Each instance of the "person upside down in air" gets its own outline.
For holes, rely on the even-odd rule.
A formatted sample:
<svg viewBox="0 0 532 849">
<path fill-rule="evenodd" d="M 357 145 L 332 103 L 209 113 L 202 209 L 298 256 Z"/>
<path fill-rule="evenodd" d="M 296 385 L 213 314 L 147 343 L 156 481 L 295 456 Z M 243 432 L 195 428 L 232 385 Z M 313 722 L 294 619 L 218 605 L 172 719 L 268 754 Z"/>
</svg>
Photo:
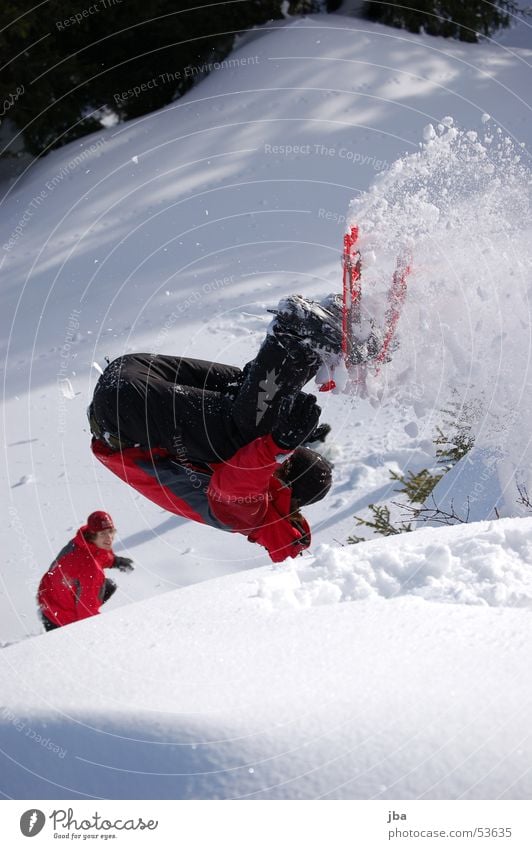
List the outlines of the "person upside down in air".
<svg viewBox="0 0 532 849">
<path fill-rule="evenodd" d="M 312 532 L 300 509 L 324 498 L 332 484 L 332 466 L 325 458 L 305 445 L 324 438 L 330 426 L 318 424 L 321 411 L 315 396 L 301 391 L 321 366 L 320 352 L 341 353 L 341 297 L 332 295 L 320 304 L 296 295 L 281 301 L 258 353 L 244 368 L 196 359 L 142 353 L 125 355 L 111 362 L 98 381 L 89 410 L 93 454 L 111 471 L 149 499 L 170 512 L 224 531 L 236 532 L 265 547 L 274 563 L 295 557 L 310 546 Z"/>
</svg>

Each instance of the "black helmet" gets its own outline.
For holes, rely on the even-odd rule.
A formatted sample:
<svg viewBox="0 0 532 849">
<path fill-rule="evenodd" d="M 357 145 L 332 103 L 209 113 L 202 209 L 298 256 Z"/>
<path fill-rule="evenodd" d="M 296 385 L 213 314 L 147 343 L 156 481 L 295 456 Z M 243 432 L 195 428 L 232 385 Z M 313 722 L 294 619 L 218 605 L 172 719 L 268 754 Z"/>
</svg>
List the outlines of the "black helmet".
<svg viewBox="0 0 532 849">
<path fill-rule="evenodd" d="M 316 452 L 304 447 L 298 447 L 283 464 L 281 470 L 281 479 L 292 489 L 292 497 L 297 500 L 300 506 L 315 503 L 325 497 L 332 485 L 332 465 Z"/>
</svg>

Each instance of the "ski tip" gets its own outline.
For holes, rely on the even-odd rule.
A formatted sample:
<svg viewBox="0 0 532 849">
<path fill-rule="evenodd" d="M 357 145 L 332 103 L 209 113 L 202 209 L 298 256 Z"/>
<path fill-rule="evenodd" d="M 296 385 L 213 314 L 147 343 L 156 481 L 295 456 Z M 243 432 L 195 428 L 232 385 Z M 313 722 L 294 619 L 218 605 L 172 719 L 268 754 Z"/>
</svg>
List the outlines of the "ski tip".
<svg viewBox="0 0 532 849">
<path fill-rule="evenodd" d="M 344 246 L 347 248 L 351 248 L 355 244 L 358 239 L 359 234 L 359 230 L 358 226 L 354 225 L 349 230 L 345 232 L 344 237 Z"/>
</svg>

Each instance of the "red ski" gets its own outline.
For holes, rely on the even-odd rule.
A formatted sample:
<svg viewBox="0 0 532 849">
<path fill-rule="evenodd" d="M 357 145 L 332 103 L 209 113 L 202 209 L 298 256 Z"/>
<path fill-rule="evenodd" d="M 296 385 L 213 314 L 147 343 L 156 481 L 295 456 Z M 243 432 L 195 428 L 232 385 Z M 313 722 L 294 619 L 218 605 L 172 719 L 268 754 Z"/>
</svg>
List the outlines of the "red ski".
<svg viewBox="0 0 532 849">
<path fill-rule="evenodd" d="M 342 348 L 346 363 L 350 363 L 352 359 L 353 335 L 354 325 L 360 324 L 361 315 L 360 311 L 361 287 L 361 259 L 360 252 L 356 246 L 358 239 L 358 227 L 354 226 L 349 233 L 344 234 L 343 269 L 343 295 Z"/>
<path fill-rule="evenodd" d="M 357 246 L 359 231 L 357 226 L 353 226 L 349 232 L 344 235 L 344 240 L 342 261 L 343 267 L 342 352 L 345 366 L 354 378 L 355 383 L 365 379 L 365 369 L 370 363 L 364 363 L 364 369 L 357 363 L 353 353 L 356 342 L 355 327 L 361 323 L 361 255 Z M 382 364 L 387 360 L 407 293 L 407 279 L 411 269 L 411 258 L 407 253 L 399 257 L 387 297 L 388 303 L 382 337 L 382 345 L 378 353 L 371 360 L 375 375 L 379 374 Z M 330 391 L 337 386 L 332 378 L 320 387 L 320 391 Z"/>
<path fill-rule="evenodd" d="M 343 268 L 343 287 L 342 332 L 342 354 L 347 368 L 352 362 L 352 353 L 354 333 L 354 325 L 360 323 L 361 273 L 361 257 L 357 245 L 359 231 L 357 226 L 353 226 L 349 232 L 344 235 L 342 262 Z M 336 387 L 336 382 L 332 378 L 320 387 L 320 392 L 330 391 Z"/>
<path fill-rule="evenodd" d="M 379 373 L 382 363 L 386 361 L 388 351 L 393 340 L 396 329 L 406 297 L 407 291 L 407 278 L 410 273 L 412 260 L 410 256 L 406 254 L 398 258 L 390 289 L 388 293 L 388 301 L 389 305 L 386 314 L 383 343 L 381 349 L 373 361 L 375 368 L 375 376 Z"/>
</svg>

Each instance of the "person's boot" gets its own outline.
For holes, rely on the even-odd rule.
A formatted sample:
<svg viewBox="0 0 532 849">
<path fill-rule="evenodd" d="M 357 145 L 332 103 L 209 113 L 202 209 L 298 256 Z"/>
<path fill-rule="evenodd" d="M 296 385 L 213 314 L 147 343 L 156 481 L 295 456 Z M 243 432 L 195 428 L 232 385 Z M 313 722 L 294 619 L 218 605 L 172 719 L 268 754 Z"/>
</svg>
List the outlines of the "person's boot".
<svg viewBox="0 0 532 849">
<path fill-rule="evenodd" d="M 340 353 L 342 348 L 342 326 L 341 313 L 335 309 L 331 309 L 316 302 L 298 295 L 292 295 L 280 301 L 278 306 L 275 310 L 271 310 L 275 315 L 272 330 L 285 334 L 293 335 L 307 342 L 314 349 L 327 351 L 333 353 Z"/>
<path fill-rule="evenodd" d="M 342 326 L 343 316 L 343 296 L 339 293 L 331 293 L 320 300 L 320 305 L 334 316 L 336 321 Z"/>
<path fill-rule="evenodd" d="M 370 334 L 361 339 L 354 337 L 352 341 L 351 356 L 351 361 L 356 365 L 372 361 L 379 355 L 382 349 L 384 341 L 383 332 L 377 328 L 373 320 L 369 319 Z M 320 301 L 321 306 L 336 317 L 341 327 L 343 316 L 343 299 L 341 294 L 333 293 L 327 296 Z M 387 356 L 384 361 L 387 362 L 391 359 Z"/>
<path fill-rule="evenodd" d="M 353 340 L 351 359 L 354 364 L 360 364 L 370 362 L 378 357 L 382 350 L 384 343 L 384 335 L 382 331 L 376 327 L 374 322 L 371 319 L 370 324 L 371 329 L 369 334 L 365 340 Z M 391 358 L 387 355 L 383 361 L 389 362 Z"/>
</svg>

